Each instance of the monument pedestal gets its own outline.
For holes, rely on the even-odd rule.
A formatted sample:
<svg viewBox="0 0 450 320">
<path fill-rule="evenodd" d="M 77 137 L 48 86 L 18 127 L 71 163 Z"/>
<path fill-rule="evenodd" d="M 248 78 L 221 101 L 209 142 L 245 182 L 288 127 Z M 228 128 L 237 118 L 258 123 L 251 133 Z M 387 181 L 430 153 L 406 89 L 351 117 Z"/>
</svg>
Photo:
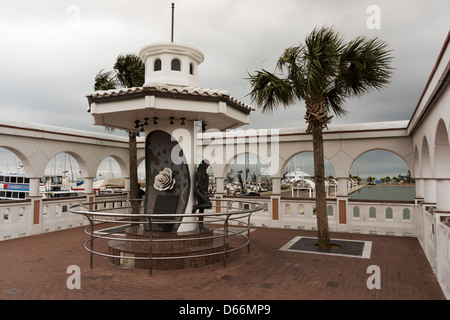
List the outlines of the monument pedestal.
<svg viewBox="0 0 450 320">
<path fill-rule="evenodd" d="M 163 270 L 171 270 L 205 266 L 222 261 L 223 259 L 224 245 L 222 238 L 209 238 L 213 236 L 213 231 L 165 232 L 152 231 L 152 269 Z M 122 240 L 113 240 L 109 241 L 109 254 L 122 257 L 110 257 L 109 260 L 112 264 L 126 268 L 149 269 L 150 241 L 150 231 L 146 231 L 138 226 L 134 226 L 126 229 L 126 237 Z"/>
</svg>

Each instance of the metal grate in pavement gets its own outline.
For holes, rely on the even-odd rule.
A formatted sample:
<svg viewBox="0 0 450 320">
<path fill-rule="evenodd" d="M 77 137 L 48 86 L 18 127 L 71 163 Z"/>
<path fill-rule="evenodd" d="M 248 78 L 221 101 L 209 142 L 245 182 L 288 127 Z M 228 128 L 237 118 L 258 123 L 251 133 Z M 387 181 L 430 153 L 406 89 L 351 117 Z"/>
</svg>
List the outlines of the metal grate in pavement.
<svg viewBox="0 0 450 320">
<path fill-rule="evenodd" d="M 351 240 L 333 239 L 331 240 L 332 244 L 337 245 L 337 247 L 330 249 L 322 249 L 317 246 L 317 238 L 305 237 L 299 237 L 294 238 L 281 248 L 279 249 L 284 251 L 303 252 L 319 254 L 328 254 L 342 256 L 362 258 L 369 259 L 371 254 L 372 241 L 361 241 Z"/>
</svg>

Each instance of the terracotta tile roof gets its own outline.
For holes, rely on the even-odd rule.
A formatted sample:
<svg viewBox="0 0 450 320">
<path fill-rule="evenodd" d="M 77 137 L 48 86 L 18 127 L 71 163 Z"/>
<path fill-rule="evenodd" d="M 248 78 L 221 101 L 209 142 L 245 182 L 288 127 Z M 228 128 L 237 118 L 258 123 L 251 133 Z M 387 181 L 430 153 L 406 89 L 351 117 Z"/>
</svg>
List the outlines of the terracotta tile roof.
<svg viewBox="0 0 450 320">
<path fill-rule="evenodd" d="M 151 87 L 143 87 L 123 88 L 104 91 L 96 91 L 86 94 L 90 104 L 93 99 L 100 98 L 105 98 L 131 95 L 136 94 L 144 94 L 153 92 L 164 93 L 168 93 L 191 96 L 214 97 L 223 98 L 249 112 L 255 110 L 255 108 L 244 103 L 230 96 L 229 92 L 225 90 L 196 87 L 189 87 L 173 86 L 162 84 L 155 84 Z"/>
</svg>

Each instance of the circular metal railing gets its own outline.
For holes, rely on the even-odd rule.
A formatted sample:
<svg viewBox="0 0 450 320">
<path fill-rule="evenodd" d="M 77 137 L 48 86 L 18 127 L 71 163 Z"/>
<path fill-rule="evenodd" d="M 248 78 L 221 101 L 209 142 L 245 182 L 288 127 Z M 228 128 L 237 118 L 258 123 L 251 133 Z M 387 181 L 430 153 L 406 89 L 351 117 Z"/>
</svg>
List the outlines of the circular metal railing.
<svg viewBox="0 0 450 320">
<path fill-rule="evenodd" d="M 223 267 L 226 268 L 227 257 L 230 253 L 246 247 L 249 254 L 250 250 L 250 222 L 251 214 L 264 209 L 263 204 L 246 200 L 226 199 L 211 199 L 213 206 L 207 213 L 161 214 L 153 213 L 149 214 L 139 213 L 131 213 L 133 210 L 143 212 L 143 199 L 137 200 L 114 200 L 87 202 L 69 206 L 68 210 L 72 213 L 82 215 L 89 221 L 84 232 L 90 237 L 84 244 L 85 249 L 90 253 L 90 268 L 93 269 L 93 259 L 95 255 L 116 259 L 148 260 L 148 267 L 149 275 L 152 276 L 154 260 L 163 260 L 186 259 L 222 255 Z M 222 239 L 223 251 L 183 255 L 172 255 L 168 252 L 162 256 L 153 255 L 153 244 L 160 244 L 166 242 L 206 240 L 207 239 Z M 176 238 L 166 238 L 154 237 L 153 224 L 175 224 L 179 225 L 186 224 L 198 224 L 203 222 L 212 232 L 210 236 L 195 237 L 185 237 L 181 231 Z M 148 246 L 148 257 L 138 256 L 125 256 L 99 251 L 93 245 L 102 240 L 110 241 L 119 240 L 130 242 L 146 242 Z M 143 228 L 144 225 L 149 225 L 148 232 L 148 239 L 141 239 L 125 238 L 124 230 L 132 226 Z M 168 220 L 174 218 L 191 218 L 180 221 Z M 203 216 L 203 221 L 197 219 Z"/>
</svg>

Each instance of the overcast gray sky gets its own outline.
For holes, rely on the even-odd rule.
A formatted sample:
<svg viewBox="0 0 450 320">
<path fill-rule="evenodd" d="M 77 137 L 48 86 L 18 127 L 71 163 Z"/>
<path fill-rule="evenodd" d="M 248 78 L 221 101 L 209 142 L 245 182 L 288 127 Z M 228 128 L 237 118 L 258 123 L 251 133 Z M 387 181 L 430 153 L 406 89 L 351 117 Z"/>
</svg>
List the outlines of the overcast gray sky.
<svg viewBox="0 0 450 320">
<path fill-rule="evenodd" d="M 0 5 L 0 118 L 29 121 L 78 129 L 103 132 L 104 128 L 93 126 L 91 117 L 86 111 L 88 104 L 84 94 L 93 90 L 93 78 L 102 69 L 111 70 L 118 54 L 136 53 L 145 45 L 156 42 L 170 42 L 171 3 L 175 1 L 175 41 L 197 47 L 205 54 L 205 60 L 199 67 L 199 85 L 204 87 L 228 90 L 234 98 L 252 105 L 247 95 L 250 89 L 246 76 L 262 67 L 273 71 L 276 60 L 287 47 L 303 42 L 305 36 L 317 26 L 333 26 L 349 40 L 358 35 L 374 36 L 387 41 L 394 54 L 393 66 L 396 70 L 389 87 L 381 92 L 372 93 L 362 98 L 349 100 L 347 104 L 348 116 L 332 119 L 335 124 L 409 119 L 416 105 L 448 32 L 450 24 L 450 0 L 413 1 L 399 0 L 392 1 L 338 0 L 213 0 L 111 0 L 105 1 L 65 0 L 1 0 Z M 269 128 L 304 126 L 302 104 L 268 116 L 256 111 L 252 114 L 250 128 Z M 379 20 L 374 20 L 376 12 L 367 10 L 373 4 L 380 9 Z M 368 28 L 368 22 L 379 22 L 379 29 Z"/>
<path fill-rule="evenodd" d="M 334 123 L 347 123 L 409 119 L 435 62 L 450 26 L 450 2 L 446 0 L 415 1 L 307 0 L 213 0 L 110 0 L 106 1 L 62 0 L 1 0 L 0 5 L 0 105 L 3 118 L 66 126 L 71 128 L 103 131 L 103 128 L 95 128 L 88 113 L 85 93 L 92 91 L 94 76 L 102 69 L 111 70 L 118 54 L 137 53 L 145 44 L 170 41 L 171 23 L 171 3 L 175 2 L 175 41 L 195 46 L 205 54 L 205 60 L 199 70 L 199 83 L 204 87 L 228 90 L 233 97 L 250 104 L 247 74 L 263 67 L 272 70 L 277 59 L 285 48 L 300 43 L 315 26 L 332 25 L 348 39 L 361 35 L 379 38 L 388 42 L 395 56 L 393 65 L 396 69 L 391 85 L 380 93 L 372 93 L 363 98 L 348 101 L 347 107 L 349 114 L 342 118 L 334 119 Z M 304 126 L 302 105 L 283 110 L 272 116 L 261 115 L 258 110 L 252 114 L 250 126 L 256 128 L 267 128 Z M 373 21 L 373 13 L 366 13 L 370 4 L 380 7 L 380 29 L 368 29 L 367 21 Z"/>
</svg>

